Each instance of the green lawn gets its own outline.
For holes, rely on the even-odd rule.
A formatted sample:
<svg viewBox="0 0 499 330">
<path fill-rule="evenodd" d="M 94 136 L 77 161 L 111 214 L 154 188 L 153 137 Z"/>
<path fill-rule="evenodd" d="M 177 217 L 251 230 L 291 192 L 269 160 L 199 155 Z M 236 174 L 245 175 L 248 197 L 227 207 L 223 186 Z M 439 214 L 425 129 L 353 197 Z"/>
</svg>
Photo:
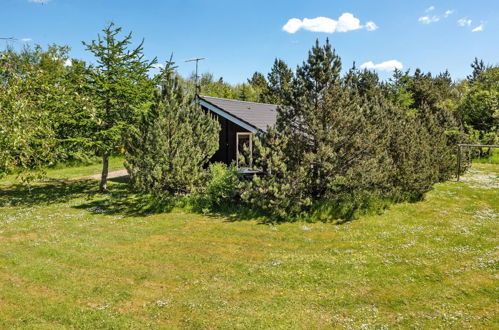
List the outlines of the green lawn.
<svg viewBox="0 0 499 330">
<path fill-rule="evenodd" d="M 116 328 L 377 328 L 499 328 L 499 292 L 499 165 L 477 163 L 461 182 L 449 182 L 437 185 L 424 202 L 396 205 L 382 215 L 367 217 L 340 225 L 291 223 L 273 226 L 261 224 L 256 221 L 195 214 L 177 209 L 161 214 L 149 214 L 141 209 L 142 199 L 130 193 L 126 182 L 113 181 L 110 195 L 97 194 L 97 181 L 79 180 L 75 177 L 98 173 L 98 167 L 71 168 L 48 173 L 50 177 L 58 179 L 26 189 L 12 185 L 12 178 L 0 182 L 0 328 Z"/>
<path fill-rule="evenodd" d="M 493 149 L 492 148 L 490 155 L 487 157 L 482 158 L 478 158 L 473 161 L 476 163 L 486 163 L 499 164 L 499 149 L 497 148 Z"/>
</svg>

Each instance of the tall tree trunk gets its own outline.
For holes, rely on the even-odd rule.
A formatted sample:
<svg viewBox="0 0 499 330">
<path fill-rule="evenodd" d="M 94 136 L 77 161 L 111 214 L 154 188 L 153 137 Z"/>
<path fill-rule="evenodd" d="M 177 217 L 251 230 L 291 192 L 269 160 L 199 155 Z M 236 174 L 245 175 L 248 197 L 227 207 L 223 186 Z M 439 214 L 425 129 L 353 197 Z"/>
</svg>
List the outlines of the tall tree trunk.
<svg viewBox="0 0 499 330">
<path fill-rule="evenodd" d="M 107 151 L 105 151 L 103 155 L 103 165 L 101 178 L 100 187 L 99 185 L 100 192 L 107 192 L 107 180 L 109 169 L 109 152 Z"/>
</svg>

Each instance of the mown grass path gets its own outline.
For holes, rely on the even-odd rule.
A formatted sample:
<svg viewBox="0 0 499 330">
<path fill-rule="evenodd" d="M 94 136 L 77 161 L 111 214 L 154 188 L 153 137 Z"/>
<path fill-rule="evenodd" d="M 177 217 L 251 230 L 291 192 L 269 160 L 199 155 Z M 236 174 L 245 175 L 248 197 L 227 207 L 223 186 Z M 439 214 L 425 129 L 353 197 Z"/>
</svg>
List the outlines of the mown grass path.
<svg viewBox="0 0 499 330">
<path fill-rule="evenodd" d="M 95 181 L 74 179 L 75 173 L 89 172 L 79 169 L 65 170 L 68 181 L 60 173 L 56 180 L 33 187 L 30 191 L 13 185 L 7 180 L 0 184 L 0 328 L 228 328 L 401 328 L 497 328 L 499 304 L 498 280 L 499 165 L 478 164 L 459 182 L 438 184 L 422 203 L 396 205 L 382 215 L 367 217 L 341 225 L 293 223 L 271 226 L 254 221 L 237 221 L 228 218 L 195 214 L 173 209 L 170 213 L 150 214 L 139 211 L 141 200 L 127 190 L 127 182 L 113 181 L 109 195 L 98 195 Z"/>
</svg>

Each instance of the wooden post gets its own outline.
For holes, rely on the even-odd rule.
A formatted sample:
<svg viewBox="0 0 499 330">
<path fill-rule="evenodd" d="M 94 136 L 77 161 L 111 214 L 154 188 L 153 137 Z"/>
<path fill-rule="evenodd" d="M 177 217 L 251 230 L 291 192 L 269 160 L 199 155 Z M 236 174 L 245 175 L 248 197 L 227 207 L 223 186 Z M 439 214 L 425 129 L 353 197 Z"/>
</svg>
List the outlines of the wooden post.
<svg viewBox="0 0 499 330">
<path fill-rule="evenodd" d="M 460 179 L 461 165 L 461 145 L 458 145 L 458 156 L 457 173 L 457 180 L 459 183 Z"/>
</svg>

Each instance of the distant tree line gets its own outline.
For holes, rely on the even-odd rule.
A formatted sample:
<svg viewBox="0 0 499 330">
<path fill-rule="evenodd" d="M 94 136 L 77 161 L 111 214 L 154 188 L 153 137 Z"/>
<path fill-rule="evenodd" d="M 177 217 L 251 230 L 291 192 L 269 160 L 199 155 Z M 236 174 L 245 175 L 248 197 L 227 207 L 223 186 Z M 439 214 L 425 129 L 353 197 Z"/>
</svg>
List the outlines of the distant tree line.
<svg viewBox="0 0 499 330">
<path fill-rule="evenodd" d="M 472 73 L 463 81 L 453 81 L 448 72 L 437 74 L 396 70 L 390 80 L 382 81 L 375 72 L 351 68 L 342 73 L 342 62 L 328 41 L 323 45 L 316 43 L 303 63 L 293 70 L 282 59 L 276 59 L 267 76 L 256 71 L 245 83 L 232 85 L 207 73 L 200 77 L 201 94 L 279 105 L 277 124 L 255 140 L 254 166 L 266 174 L 249 181 L 240 180 L 234 168 L 215 165 L 206 168 L 207 162 L 217 149 L 219 125 L 210 115 L 203 112 L 194 102 L 194 77 L 184 78 L 177 73 L 172 59 L 156 76 L 151 73 L 157 59 L 146 60 L 142 43 L 132 47 L 132 34 L 122 34 L 121 28 L 109 23 L 96 40 L 83 44 L 95 58 L 94 65 L 70 58 L 68 46 L 27 47 L 20 51 L 8 48 L 0 53 L 0 175 L 15 172 L 28 175 L 31 171 L 70 161 L 89 161 L 99 157 L 103 163 L 100 190 L 106 192 L 109 156 L 123 153 L 132 184 L 137 190 L 163 197 L 177 195 L 200 197 L 206 207 L 218 207 L 228 203 L 255 207 L 275 219 L 286 220 L 301 218 L 352 218 L 360 213 L 382 209 L 387 203 L 420 199 L 435 183 L 450 179 L 455 169 L 456 145 L 461 142 L 497 144 L 499 120 L 499 67 L 487 65 L 476 58 L 472 65 Z"/>
</svg>

